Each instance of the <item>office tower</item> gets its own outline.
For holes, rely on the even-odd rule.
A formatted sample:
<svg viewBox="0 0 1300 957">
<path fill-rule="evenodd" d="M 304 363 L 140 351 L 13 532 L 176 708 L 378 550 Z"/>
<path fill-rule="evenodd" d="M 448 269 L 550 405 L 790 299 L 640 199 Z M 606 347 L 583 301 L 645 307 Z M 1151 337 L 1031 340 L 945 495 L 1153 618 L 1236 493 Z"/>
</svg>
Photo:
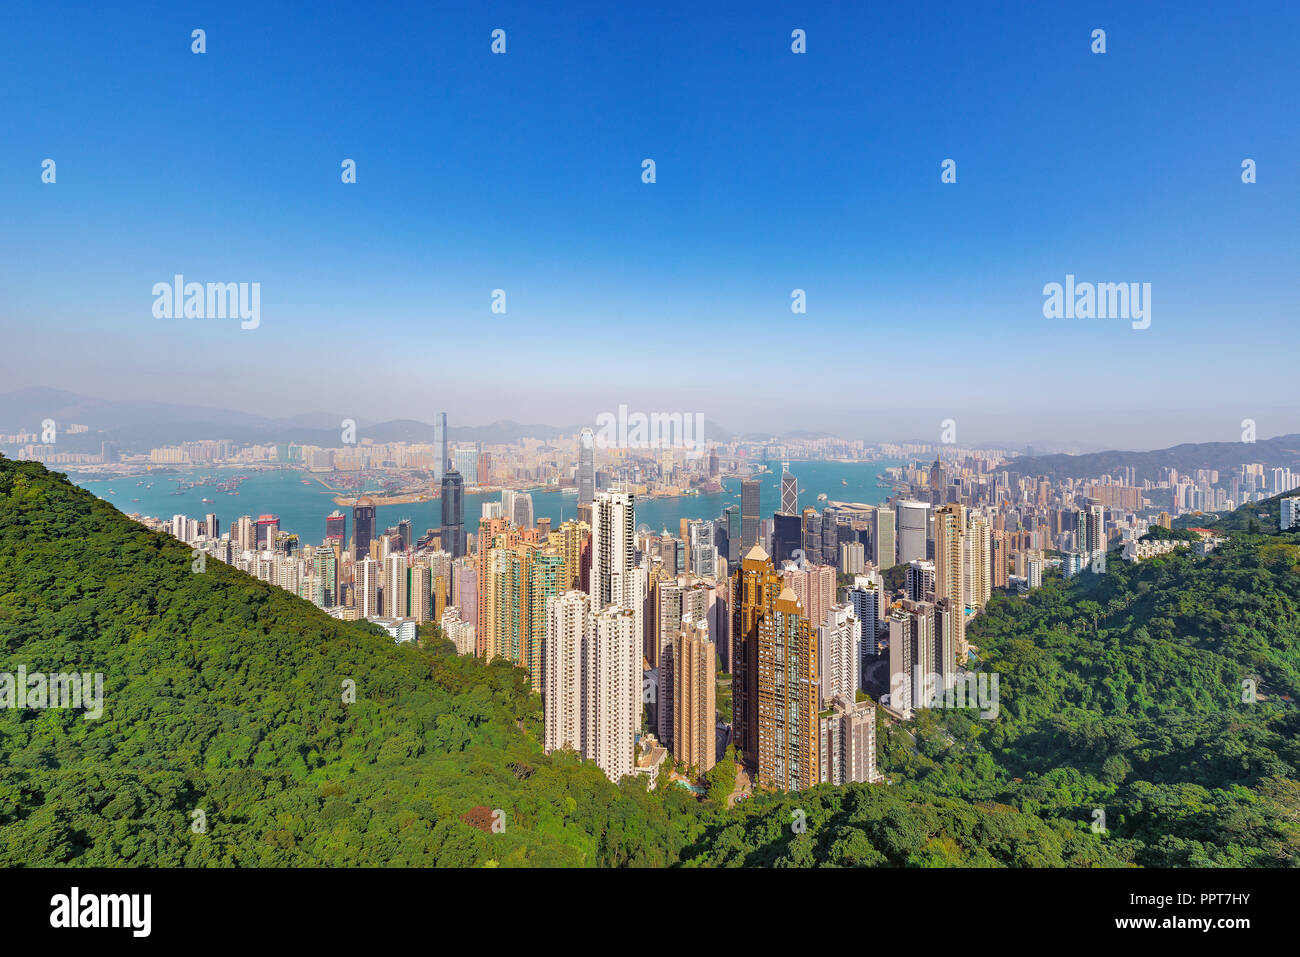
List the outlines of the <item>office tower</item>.
<svg viewBox="0 0 1300 957">
<path fill-rule="evenodd" d="M 407 551 L 411 548 L 413 539 L 412 532 L 412 524 L 410 519 L 403 519 L 397 524 L 396 529 L 398 544 L 398 550 L 403 551 Z"/>
<path fill-rule="evenodd" d="M 746 479 L 741 481 L 741 520 L 742 524 L 741 545 L 741 553 L 746 554 L 759 542 L 760 528 L 760 504 L 761 482 L 756 479 Z"/>
<path fill-rule="evenodd" d="M 797 504 L 798 492 L 797 480 L 789 471 L 789 461 L 782 461 L 781 500 L 780 514 L 794 516 L 799 514 Z"/>
<path fill-rule="evenodd" d="M 883 505 L 873 510 L 870 517 L 871 561 L 877 569 L 882 570 L 898 565 L 896 539 L 896 514 L 893 506 Z"/>
<path fill-rule="evenodd" d="M 1280 500 L 1280 512 L 1279 527 L 1280 531 L 1288 531 L 1300 524 L 1300 497 L 1288 497 Z"/>
<path fill-rule="evenodd" d="M 1083 553 L 1086 560 L 1090 563 L 1105 555 L 1106 545 L 1104 514 L 1104 506 L 1090 500 L 1078 515 L 1078 532 L 1079 550 Z"/>
<path fill-rule="evenodd" d="M 448 449 L 447 412 L 440 412 L 435 415 L 434 428 L 434 442 L 436 458 L 433 481 L 441 487 L 442 480 L 450 464 Z"/>
<path fill-rule="evenodd" d="M 279 520 L 277 516 L 263 513 L 258 519 L 256 525 L 256 543 L 258 549 L 273 549 L 279 530 Z"/>
<path fill-rule="evenodd" d="M 464 506 L 462 476 L 458 469 L 452 468 L 444 474 L 441 486 L 441 538 L 443 550 L 449 553 L 453 559 L 461 557 L 465 554 L 466 546 L 463 511 Z"/>
<path fill-rule="evenodd" d="M 533 527 L 534 521 L 533 499 L 529 492 L 515 493 L 513 504 L 513 520 L 520 529 L 527 529 Z"/>
<path fill-rule="evenodd" d="M 458 449 L 452 452 L 453 469 L 459 473 L 464 486 L 474 487 L 484 483 L 484 478 L 480 473 L 480 451 L 476 448 Z"/>
<path fill-rule="evenodd" d="M 544 747 L 548 754 L 556 750 L 568 749 L 584 755 L 587 751 L 587 719 L 588 675 L 586 671 L 586 658 L 594 633 L 594 622 L 590 597 L 583 592 L 571 590 L 549 600 L 547 604 L 546 641 L 544 645 L 544 678 L 542 688 L 544 707 Z"/>
<path fill-rule="evenodd" d="M 577 482 L 578 492 L 578 505 L 587 505 L 593 503 L 596 489 L 595 484 L 595 468 L 594 461 L 595 441 L 593 429 L 585 428 L 581 432 L 579 438 Z"/>
<path fill-rule="evenodd" d="M 372 499 L 363 496 L 359 498 L 353 509 L 354 558 L 358 560 L 370 557 L 370 544 L 374 536 L 375 529 L 376 509 Z"/>
<path fill-rule="evenodd" d="M 963 562 L 966 585 L 964 594 L 967 606 L 977 610 L 983 609 L 991 597 L 992 581 L 992 539 L 991 528 L 986 515 L 981 512 L 972 512 L 968 518 L 967 532 L 963 545 Z"/>
<path fill-rule="evenodd" d="M 808 507 L 803 510 L 802 517 L 802 547 L 806 561 L 811 563 L 818 564 L 822 563 L 822 548 L 821 515 L 814 508 Z"/>
<path fill-rule="evenodd" d="M 776 564 L 781 565 L 796 558 L 796 552 L 802 550 L 802 520 L 799 515 L 778 513 L 773 516 L 772 555 Z"/>
<path fill-rule="evenodd" d="M 367 618 L 381 614 L 379 602 L 379 580 L 381 576 L 381 565 L 376 559 L 365 558 L 354 564 L 354 586 L 355 602 L 360 618 Z"/>
<path fill-rule="evenodd" d="M 881 779 L 876 762 L 876 709 L 869 701 L 856 702 L 853 696 L 842 695 L 833 699 L 827 712 L 820 716 L 820 782 L 838 785 L 853 783 L 875 783 Z"/>
<path fill-rule="evenodd" d="M 732 658 L 730 665 L 733 676 L 733 740 L 742 753 L 746 765 L 755 769 L 759 755 L 759 660 L 758 651 L 760 623 L 772 614 L 773 604 L 784 584 L 767 554 L 755 544 L 732 574 L 731 598 L 732 612 Z"/>
<path fill-rule="evenodd" d="M 838 538 L 838 526 L 833 513 L 827 513 L 821 517 L 821 532 L 820 551 L 822 563 L 831 566 L 837 565 L 839 555 Z"/>
<path fill-rule="evenodd" d="M 705 773 L 716 764 L 716 648 L 710 637 L 707 622 L 690 619 L 683 622 L 672 642 L 673 728 L 672 748 L 674 759 L 679 767 L 694 768 L 697 773 Z"/>
<path fill-rule="evenodd" d="M 852 701 L 860 687 L 861 664 L 862 622 L 857 619 L 847 604 L 831 606 L 822 625 L 816 627 L 819 670 L 819 709 L 825 707 L 836 696 L 845 695 Z"/>
<path fill-rule="evenodd" d="M 635 738 L 641 723 L 642 687 L 641 651 L 642 638 L 634 612 L 626 607 L 610 606 L 595 615 L 594 632 L 585 661 L 589 676 L 587 704 L 588 726 L 593 732 L 589 737 L 587 753 L 614 783 L 633 771 Z"/>
<path fill-rule="evenodd" d="M 929 506 L 925 503 L 917 501 L 900 501 L 897 505 L 897 564 L 905 564 L 915 560 L 925 560 L 927 556 L 927 533 Z"/>
<path fill-rule="evenodd" d="M 794 592 L 787 587 L 773 600 L 771 613 L 760 618 L 758 624 L 758 785 L 795 792 L 819 783 L 819 665 L 817 657 L 817 643 L 803 608 Z"/>
<path fill-rule="evenodd" d="M 864 547 L 861 542 L 841 542 L 839 548 L 840 554 L 839 569 L 841 573 L 853 575 L 863 574 L 866 569 L 866 561 Z"/>
<path fill-rule="evenodd" d="M 346 534 L 346 516 L 340 511 L 336 509 L 326 518 L 326 527 L 325 536 L 327 540 L 331 539 L 338 542 L 342 546 L 346 546 L 347 541 Z"/>
<path fill-rule="evenodd" d="M 920 560 L 913 560 L 909 564 L 906 574 L 905 586 L 908 599 L 915 602 L 930 600 L 933 596 L 935 585 L 935 566 L 933 562 Z"/>
<path fill-rule="evenodd" d="M 742 553 L 742 524 L 740 511 L 734 504 L 726 506 L 723 510 L 722 517 L 726 523 L 727 550 L 726 554 L 729 564 L 738 564 Z"/>
</svg>

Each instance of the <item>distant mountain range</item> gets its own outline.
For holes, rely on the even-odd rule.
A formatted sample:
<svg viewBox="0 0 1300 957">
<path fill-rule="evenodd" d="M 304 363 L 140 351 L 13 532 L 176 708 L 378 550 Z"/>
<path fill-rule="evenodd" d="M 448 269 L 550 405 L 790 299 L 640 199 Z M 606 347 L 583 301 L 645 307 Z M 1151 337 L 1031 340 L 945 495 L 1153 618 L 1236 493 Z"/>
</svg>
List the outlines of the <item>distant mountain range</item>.
<svg viewBox="0 0 1300 957">
<path fill-rule="evenodd" d="M 101 442 L 108 441 L 127 452 L 200 439 L 227 439 L 242 443 L 290 443 L 334 447 L 340 444 L 343 415 L 319 411 L 275 418 L 206 406 L 160 402 L 102 400 L 54 388 L 30 387 L 0 395 L 0 433 L 38 430 L 43 419 L 53 418 L 61 430 L 59 445 L 69 451 L 98 452 Z M 563 427 L 503 420 L 480 426 L 448 426 L 448 441 L 511 444 L 525 439 L 560 440 L 576 434 L 583 426 L 575 425 Z M 406 418 L 373 423 L 357 419 L 359 436 L 380 443 L 394 442 L 427 443 L 434 441 L 434 424 Z M 705 435 L 712 440 L 727 441 L 733 434 L 712 422 L 706 422 Z M 69 424 L 85 424 L 93 431 L 69 436 L 64 431 Z"/>
<path fill-rule="evenodd" d="M 1152 451 L 1107 451 L 1077 455 L 1055 455 L 1013 458 L 1008 468 L 1021 474 L 1079 478 L 1108 474 L 1129 466 L 1135 469 L 1137 481 L 1159 479 L 1162 468 L 1171 467 L 1182 473 L 1190 473 L 1198 469 L 1213 469 L 1226 472 L 1244 463 L 1263 463 L 1271 467 L 1300 467 L 1300 434 L 1290 434 L 1251 443 L 1235 442 L 1189 443 Z"/>
</svg>

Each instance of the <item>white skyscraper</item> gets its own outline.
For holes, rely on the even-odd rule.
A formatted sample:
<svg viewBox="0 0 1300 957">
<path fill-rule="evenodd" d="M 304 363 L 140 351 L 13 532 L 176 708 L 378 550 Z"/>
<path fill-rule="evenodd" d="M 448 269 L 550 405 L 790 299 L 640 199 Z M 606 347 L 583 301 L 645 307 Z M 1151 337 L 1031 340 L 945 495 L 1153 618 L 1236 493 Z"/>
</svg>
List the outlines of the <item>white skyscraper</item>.
<svg viewBox="0 0 1300 957">
<path fill-rule="evenodd" d="M 614 783 L 634 771 L 635 736 L 641 725 L 642 685 L 641 655 L 642 637 L 636 615 L 628 608 L 607 607 L 595 616 L 594 634 L 586 656 L 586 665 L 588 673 L 586 711 L 589 732 L 586 752 Z"/>
<path fill-rule="evenodd" d="M 1300 497 L 1288 497 L 1280 500 L 1280 531 L 1289 531 L 1300 522 Z"/>
<path fill-rule="evenodd" d="M 861 644 L 862 626 L 848 604 L 831 605 L 823 625 L 817 628 L 820 675 L 820 701 L 823 708 L 837 696 L 842 695 L 853 701 L 860 684 Z"/>
<path fill-rule="evenodd" d="M 547 629 L 543 652 L 544 747 L 547 753 L 560 749 L 569 749 L 582 754 L 586 754 L 585 697 L 587 686 L 585 671 L 585 654 L 592 641 L 594 626 L 590 597 L 581 591 L 573 590 L 547 599 Z"/>
<path fill-rule="evenodd" d="M 590 589 L 594 610 L 600 612 L 610 605 L 615 605 L 633 612 L 638 635 L 641 631 L 646 584 L 646 571 L 636 564 L 636 532 L 634 495 L 623 491 L 604 491 L 597 494 L 593 503 L 592 554 Z"/>
<path fill-rule="evenodd" d="M 925 560 L 927 556 L 927 527 L 929 504 L 917 501 L 900 501 L 897 505 L 897 564 L 906 564 L 915 560 Z"/>
</svg>

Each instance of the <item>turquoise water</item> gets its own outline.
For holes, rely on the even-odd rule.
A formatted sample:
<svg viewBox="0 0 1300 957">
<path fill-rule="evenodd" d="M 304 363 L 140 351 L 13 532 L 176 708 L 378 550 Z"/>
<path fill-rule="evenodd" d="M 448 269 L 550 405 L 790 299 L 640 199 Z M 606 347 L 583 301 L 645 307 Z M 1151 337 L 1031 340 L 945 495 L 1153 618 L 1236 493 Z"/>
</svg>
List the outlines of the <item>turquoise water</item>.
<svg viewBox="0 0 1300 957">
<path fill-rule="evenodd" d="M 201 519 L 208 511 L 216 514 L 224 531 L 241 515 L 278 514 L 282 531 L 298 534 L 304 543 L 318 543 L 325 535 L 325 517 L 336 508 L 332 493 L 313 479 L 303 485 L 305 474 L 294 470 L 254 471 L 208 468 L 166 474 L 89 481 L 74 478 L 75 483 L 104 499 L 126 514 L 137 513 L 169 520 L 175 513 Z M 891 490 L 877 487 L 877 475 L 889 466 L 903 464 L 892 459 L 858 463 L 814 462 L 791 462 L 791 470 L 800 484 L 799 507 L 825 507 L 815 497 L 825 492 L 830 500 L 882 503 Z M 666 527 L 676 535 L 681 519 L 716 519 L 727 504 L 740 505 L 740 480 L 726 479 L 723 493 L 660 499 L 640 499 L 637 504 L 637 522 L 658 530 Z M 381 530 L 409 517 L 417 537 L 441 524 L 439 501 L 378 507 L 377 521 Z M 535 518 L 550 517 L 554 524 L 576 515 L 576 495 L 532 491 Z M 172 494 L 178 483 L 211 474 L 219 481 L 241 474 L 249 476 L 235 497 L 216 490 L 214 486 L 203 486 Z M 768 518 L 779 506 L 780 463 L 772 465 L 773 472 L 758 477 L 762 484 L 760 499 L 761 514 Z M 466 530 L 475 531 L 483 502 L 500 502 L 500 493 L 488 495 L 465 495 Z M 348 535 L 352 533 L 350 509 L 339 508 L 348 515 Z M 204 497 L 214 499 L 212 504 L 202 503 Z"/>
</svg>

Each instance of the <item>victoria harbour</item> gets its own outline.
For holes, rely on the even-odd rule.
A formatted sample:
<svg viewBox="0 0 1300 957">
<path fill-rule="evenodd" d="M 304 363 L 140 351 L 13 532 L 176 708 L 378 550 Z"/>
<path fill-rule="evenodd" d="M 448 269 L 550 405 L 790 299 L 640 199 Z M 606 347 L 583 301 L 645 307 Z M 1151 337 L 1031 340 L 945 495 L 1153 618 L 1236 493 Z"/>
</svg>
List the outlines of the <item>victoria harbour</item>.
<svg viewBox="0 0 1300 957">
<path fill-rule="evenodd" d="M 103 479 L 69 476 L 76 483 L 128 515 L 138 514 L 166 520 L 176 513 L 199 519 L 211 511 L 225 524 L 241 515 L 277 514 L 281 530 L 312 542 L 322 533 L 326 516 L 336 509 L 349 510 L 332 502 L 337 493 L 292 467 L 256 470 L 222 469 L 189 469 Z M 789 468 L 799 481 L 799 506 L 822 506 L 828 501 L 880 504 L 890 493 L 889 482 L 877 478 L 888 468 L 902 464 L 899 460 L 883 459 L 862 462 L 792 461 Z M 716 518 L 729 505 L 740 505 L 740 478 L 726 478 L 721 493 L 642 498 L 637 501 L 637 523 L 656 531 L 677 528 L 681 522 Z M 378 506 L 377 521 L 382 528 L 409 518 L 417 531 L 441 525 L 439 499 L 419 503 Z M 521 489 L 531 493 L 536 518 L 550 518 L 555 525 L 576 515 L 576 496 L 551 489 Z M 768 465 L 774 470 L 755 475 L 761 482 L 761 508 L 773 512 L 780 503 L 780 462 Z M 465 494 L 465 515 L 473 527 L 484 503 L 500 501 L 500 492 Z M 235 495 L 204 484 L 177 490 L 210 475 L 220 482 L 233 473 L 247 475 Z M 381 494 L 377 486 L 357 494 Z"/>
</svg>

